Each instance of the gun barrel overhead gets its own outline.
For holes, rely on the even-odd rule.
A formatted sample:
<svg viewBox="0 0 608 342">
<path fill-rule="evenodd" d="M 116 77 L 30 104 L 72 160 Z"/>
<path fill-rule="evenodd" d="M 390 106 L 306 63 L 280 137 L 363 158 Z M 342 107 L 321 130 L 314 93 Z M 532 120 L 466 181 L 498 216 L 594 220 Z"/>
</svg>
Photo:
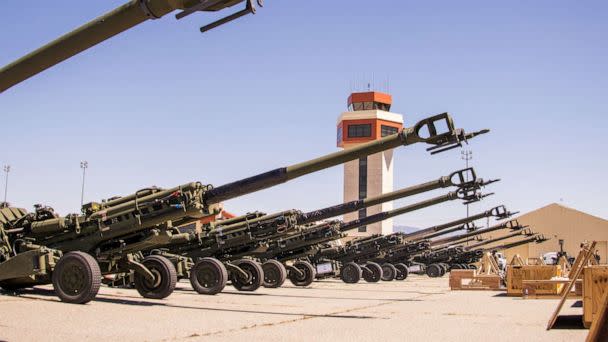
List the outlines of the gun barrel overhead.
<svg viewBox="0 0 608 342">
<path fill-rule="evenodd" d="M 447 112 L 420 121 L 413 127 L 405 128 L 400 132 L 383 138 L 330 154 L 308 161 L 277 169 L 227 184 L 208 190 L 205 194 L 205 203 L 210 204 L 217 203 L 284 183 L 302 176 L 380 152 L 417 143 L 428 143 L 434 148 L 441 147 L 448 150 L 450 146 L 458 146 L 469 137 L 476 134 L 467 134 L 461 129 L 456 129 L 451 118 Z"/>
<path fill-rule="evenodd" d="M 196 11 L 217 11 L 245 1 L 246 0 L 217 0 L 213 1 L 207 0 L 202 3 L 207 6 L 200 7 L 202 1 L 196 0 L 132 0 L 41 47 L 8 65 L 0 70 L 0 93 L 21 82 L 108 39 L 148 20 L 158 19 L 169 13 L 179 9 L 187 10 L 196 6 Z M 248 3 L 248 8 L 252 7 Z"/>
</svg>

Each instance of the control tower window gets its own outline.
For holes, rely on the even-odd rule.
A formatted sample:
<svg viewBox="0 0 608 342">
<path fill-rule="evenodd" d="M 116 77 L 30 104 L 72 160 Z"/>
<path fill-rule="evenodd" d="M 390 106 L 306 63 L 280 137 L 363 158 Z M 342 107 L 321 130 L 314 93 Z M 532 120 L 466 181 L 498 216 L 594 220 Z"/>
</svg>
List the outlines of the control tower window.
<svg viewBox="0 0 608 342">
<path fill-rule="evenodd" d="M 359 125 L 349 125 L 348 128 L 348 138 L 356 138 L 367 137 L 371 137 L 371 124 L 363 124 Z"/>
<path fill-rule="evenodd" d="M 382 125 L 381 126 L 381 136 L 384 137 L 395 134 L 398 132 L 398 128 L 390 126 Z"/>
</svg>

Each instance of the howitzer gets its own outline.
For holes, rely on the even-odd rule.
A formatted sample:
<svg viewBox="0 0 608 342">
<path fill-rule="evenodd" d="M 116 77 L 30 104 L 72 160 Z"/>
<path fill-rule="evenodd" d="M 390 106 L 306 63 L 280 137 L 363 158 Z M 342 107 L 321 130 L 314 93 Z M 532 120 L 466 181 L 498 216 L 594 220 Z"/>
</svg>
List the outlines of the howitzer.
<svg viewBox="0 0 608 342">
<path fill-rule="evenodd" d="M 509 212 L 504 205 L 501 205 L 475 215 L 468 216 L 468 217 L 420 230 L 406 235 L 405 238 L 412 240 L 416 240 L 421 238 L 428 239 L 456 231 L 464 229 L 471 231 L 475 230 L 473 225 L 472 227 L 467 225 L 479 219 L 493 217 L 498 220 L 506 219 L 517 213 Z M 447 231 L 445 230 L 453 228 L 453 230 Z"/>
<path fill-rule="evenodd" d="M 401 232 L 383 236 L 374 236 L 352 240 L 344 246 L 330 247 L 319 250 L 315 255 L 310 258 L 316 265 L 328 260 L 339 263 L 340 269 L 340 276 L 346 283 L 356 283 L 362 276 L 366 281 L 373 282 L 381 280 L 383 272 L 382 267 L 373 260 L 384 259 L 385 252 L 400 250 L 405 251 L 423 250 L 428 248 L 428 243 L 424 241 L 407 242 Z M 433 205 L 456 199 L 460 199 L 467 203 L 476 202 L 487 196 L 479 194 L 476 189 L 461 189 L 456 192 L 452 192 L 445 195 L 400 208 L 344 223 L 339 226 L 340 231 L 345 231 L 367 225 Z"/>
<path fill-rule="evenodd" d="M 467 250 L 455 255 L 453 258 L 453 265 L 461 265 L 472 264 L 480 261 L 484 254 L 485 253 L 490 251 L 495 252 L 519 246 L 531 243 L 543 243 L 548 240 L 544 236 L 540 236 L 535 234 L 530 234 L 532 235 L 524 234 L 528 237 L 522 240 L 495 246 L 483 248 L 479 248 Z"/>
<path fill-rule="evenodd" d="M 449 200 L 460 199 L 464 201 L 480 200 L 483 196 L 476 192 L 481 183 L 477 181 L 460 185 L 460 190 L 436 198 L 386 212 L 381 213 L 362 219 L 346 222 L 335 220 L 310 226 L 295 233 L 268 241 L 268 249 L 255 255 L 258 259 L 270 261 L 277 260 L 283 263 L 294 261 L 292 265 L 287 265 L 289 271 L 288 276 L 291 282 L 297 286 L 307 286 L 313 281 L 317 272 L 321 269 L 323 274 L 335 273 L 336 267 L 335 260 L 327 261 L 331 248 L 325 250 L 322 246 L 327 243 L 344 237 L 344 232 L 366 225 L 382 221 L 386 219 L 444 202 Z M 379 203 L 370 198 L 365 204 L 374 205 Z M 401 189 L 398 193 L 404 193 Z"/>
<path fill-rule="evenodd" d="M 306 162 L 278 169 L 216 188 L 197 182 L 185 184 L 171 189 L 147 188 L 128 196 L 84 205 L 81 215 L 72 214 L 64 217 L 57 216 L 49 207 L 38 207 L 34 213 L 16 210 L 20 215 L 12 215 L 2 226 L 8 237 L 11 257 L 0 264 L 0 287 L 20 287 L 52 283 L 59 297 L 65 301 L 79 303 L 87 302 L 94 298 L 99 288 L 98 274 L 109 275 L 134 271 L 135 286 L 144 297 L 163 298 L 169 295 L 175 287 L 176 276 L 174 267 L 169 260 L 156 254 L 142 259 L 140 251 L 151 247 L 189 239 L 189 235 L 176 233 L 172 227 L 190 223 L 215 214 L 219 211 L 220 202 L 280 184 L 304 175 L 368 155 L 406 145 L 423 142 L 444 150 L 460 144 L 467 139 L 485 131 L 469 134 L 455 128 L 448 114 L 441 114 L 421 121 L 414 126 L 388 137 Z M 37 266 L 38 262 L 33 260 L 47 260 L 45 267 Z M 436 126 L 441 123 L 447 131 L 438 131 Z M 430 135 L 421 136 L 422 130 L 429 131 Z M 71 284 L 68 279 L 82 279 Z M 80 267 L 66 267 L 75 263 Z M 50 248 L 53 252 L 40 252 Z"/>
<path fill-rule="evenodd" d="M 453 244 L 459 240 L 462 239 L 477 235 L 479 235 L 504 229 L 516 230 L 520 230 L 528 226 L 523 226 L 516 220 L 511 220 L 509 221 L 503 222 L 493 226 L 484 229 L 480 229 L 472 231 L 468 233 L 450 237 L 439 239 L 432 240 L 431 243 L 432 246 L 439 248 L 438 246 L 445 245 Z"/>
<path fill-rule="evenodd" d="M 408 242 L 397 246 L 388 250 L 380 257 L 372 260 L 381 265 L 383 271 L 382 280 L 387 281 L 406 279 L 409 272 L 408 266 L 414 265 L 411 260 L 415 255 L 418 255 L 430 249 L 430 243 L 429 239 L 461 230 L 473 231 L 477 229 L 472 222 L 478 219 L 493 216 L 500 219 L 508 218 L 512 213 L 508 212 L 504 206 L 500 206 L 491 209 L 479 214 L 447 223 L 424 229 L 408 234 L 402 234 L 402 238 Z M 474 241 L 474 237 L 468 239 Z"/>
<path fill-rule="evenodd" d="M 193 289 L 202 294 L 216 294 L 222 290 L 227 280 L 223 275 L 228 275 L 237 289 L 251 291 L 256 290 L 261 284 L 257 282 L 249 284 L 241 284 L 239 279 L 248 279 L 242 276 L 245 272 L 233 262 L 249 266 L 253 260 L 242 261 L 243 258 L 252 256 L 265 261 L 262 265 L 264 279 L 263 285 L 267 287 L 280 287 L 285 280 L 287 272 L 283 265 L 274 261 L 268 255 L 277 254 L 277 249 L 294 251 L 290 249 L 293 243 L 305 236 L 309 242 L 323 230 L 330 230 L 320 234 L 325 237 L 341 238 L 340 229 L 332 230 L 337 226 L 336 221 L 326 222 L 316 226 L 310 225 L 314 221 L 340 215 L 386 202 L 418 194 L 440 188 L 455 186 L 461 189 L 477 188 L 484 182 L 477 178 L 472 168 L 457 171 L 433 181 L 395 191 L 378 196 L 346 203 L 305 213 L 297 210 L 290 210 L 268 215 L 257 213 L 249 214 L 241 217 L 214 223 L 198 237 L 191 239 L 194 243 L 174 244 L 168 247 L 168 252 L 156 252 L 173 260 L 184 263 L 182 269 L 187 269 L 192 262 L 175 256 L 177 255 L 186 257 L 196 261 L 189 275 Z M 259 280 L 263 277 L 257 273 L 254 278 Z M 249 267 L 254 272 L 260 268 Z M 303 272 L 310 271 L 305 266 Z M 290 268 L 301 266 L 299 264 Z"/>
<path fill-rule="evenodd" d="M 245 15 L 256 12 L 253 0 L 131 0 L 123 5 L 64 35 L 6 66 L 0 70 L 0 93 L 21 82 L 112 37 L 144 22 L 160 18 L 176 10 L 183 10 L 175 16 L 179 19 L 198 11 L 207 12 L 216 12 L 246 1 L 246 8 L 234 14 L 202 27 L 200 32 L 204 32 L 239 18 Z M 258 0 L 258 4 L 262 6 L 262 1 Z"/>
<path fill-rule="evenodd" d="M 520 231 L 516 231 L 512 233 L 494 238 L 489 239 L 477 242 L 470 245 L 463 246 L 464 250 L 470 250 L 493 243 L 499 241 L 522 235 L 529 236 L 527 237 L 537 235 L 531 231 L 527 229 L 524 229 Z"/>
<path fill-rule="evenodd" d="M 429 250 L 414 257 L 412 261 L 425 265 L 426 272 L 429 277 L 436 277 L 444 275 L 448 270 L 455 269 L 468 268 L 468 263 L 461 263 L 463 259 L 458 257 L 467 253 L 470 249 L 468 247 L 452 243 L 442 245 L 434 246 Z M 520 225 L 517 221 L 513 220 L 506 223 L 500 224 L 490 228 L 509 229 L 514 232 L 494 239 L 485 240 L 471 245 L 477 247 L 521 235 L 523 231 L 526 236 L 532 234 L 525 230 L 525 227 Z M 483 230 L 478 230 L 475 234 L 469 233 L 457 236 L 455 241 L 459 241 L 464 244 L 463 239 L 471 238 Z M 493 229 L 490 231 L 496 231 L 499 229 Z"/>
</svg>

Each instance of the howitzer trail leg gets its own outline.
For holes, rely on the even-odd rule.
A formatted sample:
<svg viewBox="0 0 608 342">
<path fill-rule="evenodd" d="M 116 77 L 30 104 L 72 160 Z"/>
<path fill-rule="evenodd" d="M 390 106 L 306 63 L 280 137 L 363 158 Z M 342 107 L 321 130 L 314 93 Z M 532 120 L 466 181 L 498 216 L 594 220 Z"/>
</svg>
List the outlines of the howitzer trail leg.
<svg viewBox="0 0 608 342">
<path fill-rule="evenodd" d="M 409 273 L 408 266 L 402 263 L 398 263 L 394 265 L 397 270 L 397 273 L 395 277 L 396 280 L 404 280 L 408 277 Z"/>
<path fill-rule="evenodd" d="M 378 264 L 374 262 L 368 262 L 363 268 L 362 266 L 363 272 L 363 277 L 365 281 L 373 283 L 379 282 L 382 277 L 382 267 Z"/>
<path fill-rule="evenodd" d="M 213 258 L 202 258 L 201 260 L 197 261 L 190 271 L 190 281 L 193 288 L 198 294 L 214 295 L 222 291 L 227 283 L 228 277 L 228 273 L 223 263 L 217 259 Z"/>
<path fill-rule="evenodd" d="M 396 267 L 392 264 L 388 263 L 384 263 L 381 267 L 382 267 L 382 274 L 381 279 L 384 281 L 392 281 L 396 278 L 397 272 L 398 272 Z"/>
<path fill-rule="evenodd" d="M 252 260 L 246 259 L 242 259 L 234 262 L 232 267 L 237 267 L 241 269 L 246 275 L 246 277 L 243 277 L 242 272 L 237 273 L 231 270 L 230 275 L 230 279 L 233 286 L 239 291 L 247 291 L 249 292 L 254 291 L 261 287 L 263 283 L 263 279 L 264 275 L 262 267 L 258 262 Z"/>
<path fill-rule="evenodd" d="M 264 282 L 263 286 L 267 288 L 277 288 L 282 286 L 285 281 L 287 277 L 287 271 L 284 265 L 280 262 L 276 260 L 268 260 L 262 264 L 263 271 L 264 275 Z"/>
<path fill-rule="evenodd" d="M 290 268 L 288 276 L 293 285 L 298 286 L 308 286 L 314 281 L 316 274 L 315 268 L 310 262 L 306 261 L 298 261 L 293 264 L 292 268 L 294 268 L 299 272 L 296 272 Z"/>
<path fill-rule="evenodd" d="M 72 252 L 66 254 L 60 259 L 52 273 L 52 281 L 55 292 L 62 301 L 77 304 L 85 304 L 95 298 L 99 290 L 101 282 L 101 274 L 99 266 L 95 259 L 89 254 L 82 252 Z"/>
<path fill-rule="evenodd" d="M 135 287 L 140 294 L 145 298 L 158 299 L 163 299 L 169 296 L 174 291 L 177 281 L 177 276 L 175 268 L 172 262 L 164 257 L 157 255 L 152 255 L 145 258 L 142 263 L 153 275 L 153 280 L 150 279 L 136 269 L 134 279 Z"/>
</svg>

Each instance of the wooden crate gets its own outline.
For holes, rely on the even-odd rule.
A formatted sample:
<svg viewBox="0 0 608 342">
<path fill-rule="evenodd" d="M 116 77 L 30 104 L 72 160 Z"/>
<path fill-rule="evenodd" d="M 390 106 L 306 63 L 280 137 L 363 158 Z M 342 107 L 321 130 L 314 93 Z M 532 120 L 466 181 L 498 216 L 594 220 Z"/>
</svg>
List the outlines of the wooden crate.
<svg viewBox="0 0 608 342">
<path fill-rule="evenodd" d="M 602 303 L 602 297 L 608 288 L 608 265 L 603 265 L 601 266 L 588 266 L 584 268 L 583 275 L 583 322 L 585 327 L 589 328 L 594 320 L 601 311 Z"/>
<path fill-rule="evenodd" d="M 451 270 L 450 275 L 449 282 L 451 290 L 499 290 L 501 289 L 500 285 L 501 279 L 499 275 L 478 275 L 475 270 Z"/>
<path fill-rule="evenodd" d="M 512 296 L 522 296 L 523 280 L 549 280 L 554 277 L 561 277 L 562 274 L 560 265 L 537 265 L 529 266 L 507 266 L 507 295 Z M 563 284 L 543 284 L 537 286 L 535 289 L 535 295 L 557 295 Z"/>
</svg>

